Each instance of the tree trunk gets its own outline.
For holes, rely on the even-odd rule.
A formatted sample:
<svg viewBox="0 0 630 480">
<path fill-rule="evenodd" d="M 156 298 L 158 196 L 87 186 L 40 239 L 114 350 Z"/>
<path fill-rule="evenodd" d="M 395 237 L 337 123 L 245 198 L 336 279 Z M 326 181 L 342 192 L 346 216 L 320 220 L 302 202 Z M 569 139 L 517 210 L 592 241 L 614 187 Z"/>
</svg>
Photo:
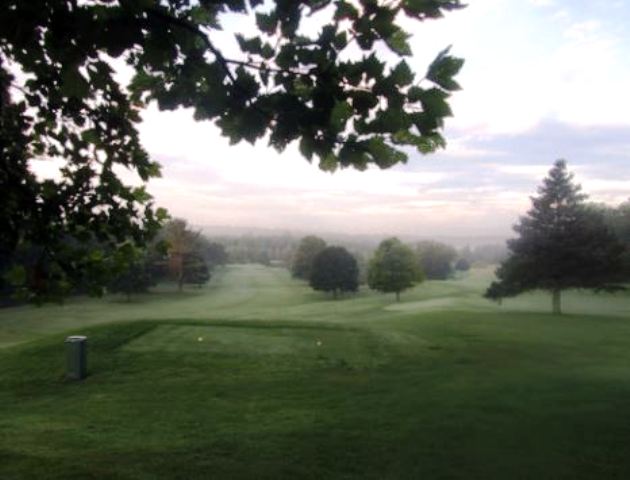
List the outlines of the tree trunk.
<svg viewBox="0 0 630 480">
<path fill-rule="evenodd" d="M 554 315 L 560 315 L 562 314 L 561 305 L 561 290 L 559 289 L 554 289 L 552 292 L 552 311 Z"/>
<path fill-rule="evenodd" d="M 172 252 L 170 255 L 168 268 L 169 267 L 171 278 L 175 277 L 174 278 L 177 282 L 179 292 L 183 292 L 184 276 L 184 258 L 182 253 L 176 252 Z"/>
<path fill-rule="evenodd" d="M 399 302 L 400 302 L 400 292 L 398 291 L 396 291 L 396 301 Z"/>
</svg>

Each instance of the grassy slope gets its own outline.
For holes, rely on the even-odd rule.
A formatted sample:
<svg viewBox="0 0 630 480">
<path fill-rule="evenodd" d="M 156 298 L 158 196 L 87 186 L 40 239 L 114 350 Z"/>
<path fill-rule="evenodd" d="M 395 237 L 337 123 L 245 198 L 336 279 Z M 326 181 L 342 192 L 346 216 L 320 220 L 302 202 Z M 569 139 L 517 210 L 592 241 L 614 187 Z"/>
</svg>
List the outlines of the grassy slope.
<svg viewBox="0 0 630 480">
<path fill-rule="evenodd" d="M 551 307 L 549 295 L 542 293 L 530 294 L 507 300 L 500 307 L 483 299 L 481 294 L 492 278 L 491 270 L 475 270 L 456 280 L 441 282 L 427 282 L 412 290 L 402 294 L 402 303 L 396 304 L 392 295 L 378 295 L 365 290 L 348 300 L 330 303 L 324 295 L 312 291 L 305 284 L 291 280 L 286 270 L 252 265 L 232 266 L 217 273 L 210 284 L 200 289 L 191 288 L 180 295 L 174 287 L 163 286 L 153 294 L 138 296 L 127 302 L 122 297 L 73 299 L 62 305 L 43 308 L 27 307 L 0 309 L 0 348 L 72 329 L 115 322 L 143 320 L 159 320 L 180 321 L 218 319 L 243 320 L 271 320 L 349 322 L 359 321 L 363 326 L 366 320 L 411 316 L 434 311 L 499 312 L 509 315 L 519 312 L 534 312 L 547 313 Z M 603 295 L 580 292 L 572 292 L 564 295 L 564 310 L 568 313 L 629 317 L 630 313 L 630 299 L 627 294 Z"/>
<path fill-rule="evenodd" d="M 0 479 L 43 478 L 463 478 L 625 478 L 629 477 L 630 391 L 630 324 L 626 317 L 630 303 L 626 296 L 567 296 L 567 310 L 585 309 L 590 314 L 555 318 L 545 313 L 550 301 L 542 294 L 508 301 L 501 309 L 478 298 L 489 272 L 475 272 L 457 281 L 429 283 L 405 294 L 401 304 L 391 304 L 393 298 L 364 292 L 350 299 L 332 302 L 292 281 L 280 270 L 249 266 L 228 268 L 210 287 L 180 296 L 166 292 L 144 297 L 130 304 L 109 300 L 78 300 L 61 307 L 9 309 L 0 314 L 0 363 Z M 90 335 L 90 378 L 79 385 L 63 381 L 62 339 L 67 332 Z"/>
</svg>

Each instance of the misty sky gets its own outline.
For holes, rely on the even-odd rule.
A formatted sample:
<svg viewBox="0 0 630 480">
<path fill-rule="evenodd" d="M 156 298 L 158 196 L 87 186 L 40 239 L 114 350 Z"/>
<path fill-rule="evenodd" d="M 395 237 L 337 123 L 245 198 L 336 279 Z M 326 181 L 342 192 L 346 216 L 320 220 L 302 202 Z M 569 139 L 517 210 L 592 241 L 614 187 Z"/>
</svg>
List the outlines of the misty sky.
<svg viewBox="0 0 630 480">
<path fill-rule="evenodd" d="M 458 80 L 464 89 L 453 97 L 454 118 L 447 120 L 447 150 L 428 156 L 413 154 L 408 164 L 388 170 L 322 172 L 302 158 L 294 145 L 280 155 L 262 140 L 254 147 L 248 144 L 230 146 L 210 122 L 195 123 L 188 111 L 166 112 L 146 111 L 141 129 L 142 141 L 152 156 L 163 165 L 163 178 L 152 181 L 149 188 L 159 204 L 199 225 L 245 226 L 319 232 L 338 232 L 356 234 L 401 234 L 425 236 L 510 235 L 512 223 L 528 208 L 530 196 L 555 159 L 564 157 L 591 199 L 616 205 L 630 196 L 630 94 L 626 93 L 630 80 L 630 2 L 605 0 L 470 0 L 468 8 L 426 25 L 414 24 L 412 67 L 421 73 L 439 50 L 453 43 L 453 53 L 467 60 Z M 246 20 L 235 21 L 236 28 L 247 29 Z"/>
</svg>

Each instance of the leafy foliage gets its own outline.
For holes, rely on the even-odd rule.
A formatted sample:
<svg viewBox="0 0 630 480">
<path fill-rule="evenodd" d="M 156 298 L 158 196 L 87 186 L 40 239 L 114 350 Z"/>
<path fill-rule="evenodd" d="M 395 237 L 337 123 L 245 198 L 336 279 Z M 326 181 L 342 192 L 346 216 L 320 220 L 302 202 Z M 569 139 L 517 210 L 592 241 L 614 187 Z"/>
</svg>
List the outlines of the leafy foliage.
<svg viewBox="0 0 630 480">
<path fill-rule="evenodd" d="M 145 188 L 125 185 L 117 173 L 124 167 L 146 182 L 161 171 L 141 146 L 137 129 L 141 108 L 153 100 L 160 109 L 192 108 L 196 119 L 214 121 L 231 143 L 268 138 L 269 144 L 279 150 L 296 141 L 306 159 L 318 159 L 320 168 L 331 171 L 344 166 L 364 169 L 373 164 L 385 168 L 407 160 L 409 145 L 425 154 L 445 145 L 441 134 L 444 118 L 451 114 L 447 97 L 460 86 L 453 79 L 463 64 L 446 50 L 440 53 L 420 81 L 404 59 L 391 66 L 378 56 L 383 46 L 399 57 L 410 56 L 409 35 L 397 22 L 404 17 L 422 22 L 462 7 L 459 0 L 381 2 L 373 0 L 218 1 L 146 0 L 138 1 L 6 0 L 0 16 L 0 180 L 4 188 L 0 211 L 0 255 L 11 256 L 17 248 L 40 249 L 34 272 L 12 275 L 27 294 L 42 299 L 64 293 L 84 277 L 99 278 L 109 256 L 123 241 L 145 246 L 167 216 L 163 210 L 155 210 Z M 226 13 L 255 16 L 258 32 L 235 35 L 241 53 L 230 59 L 214 40 Z M 29 160 L 61 158 L 66 162 L 58 177 L 44 180 L 33 175 Z M 134 73 L 130 85 L 121 85 L 111 66 L 112 59 L 123 60 Z M 317 34 L 309 34 L 304 22 L 312 18 L 323 26 Z M 75 241 L 70 249 L 64 242 L 69 237 Z M 85 251 L 86 241 L 96 247 Z"/>
<path fill-rule="evenodd" d="M 630 278 L 630 201 L 626 201 L 617 207 L 613 207 L 598 205 L 592 207 L 604 215 L 604 220 L 609 229 L 613 232 L 624 248 L 624 252 L 622 256 L 623 269 L 625 277 Z"/>
<path fill-rule="evenodd" d="M 382 241 L 375 253 L 369 264 L 368 275 L 368 284 L 370 288 L 387 293 L 392 292 L 396 294 L 396 299 L 400 300 L 400 293 L 423 280 L 422 272 L 418 269 L 414 252 L 396 238 L 391 238 Z"/>
<path fill-rule="evenodd" d="M 514 228 L 520 236 L 507 242 L 511 254 L 497 271 L 498 282 L 494 282 L 486 293 L 487 298 L 494 299 L 511 296 L 534 289 L 543 289 L 553 293 L 553 313 L 561 313 L 560 297 L 562 290 L 573 288 L 588 288 L 606 290 L 620 288 L 618 282 L 622 279 L 621 256 L 624 248 L 605 224 L 601 213 L 585 207 L 586 194 L 581 193 L 581 187 L 573 183 L 573 174 L 568 173 L 565 160 L 557 160 L 539 189 L 537 197 L 532 197 L 532 207 Z"/>
<path fill-rule="evenodd" d="M 138 254 L 130 262 L 121 266 L 121 271 L 112 279 L 107 288 L 109 292 L 116 293 L 121 293 L 127 296 L 128 301 L 132 294 L 145 293 L 152 286 L 156 285 L 156 277 L 153 276 L 146 255 Z"/>
<path fill-rule="evenodd" d="M 328 246 L 318 253 L 315 257 L 313 261 L 309 282 L 312 288 L 319 291 L 332 292 L 335 298 L 341 292 L 355 292 L 358 288 L 358 267 L 356 259 L 345 248 L 336 246 Z"/>
<path fill-rule="evenodd" d="M 291 272 L 293 277 L 308 280 L 310 279 L 314 258 L 326 247 L 326 242 L 322 239 L 313 235 L 302 238 L 295 253 L 291 267 Z"/>
<path fill-rule="evenodd" d="M 436 280 L 445 280 L 453 273 L 453 263 L 457 256 L 456 250 L 450 246 L 439 242 L 431 241 L 425 241 L 417 244 L 416 250 L 420 268 L 425 274 L 427 279 Z"/>
<path fill-rule="evenodd" d="M 184 254 L 183 265 L 183 283 L 192 284 L 198 287 L 208 282 L 211 277 L 210 270 L 204 256 L 200 253 L 194 253 Z"/>
<path fill-rule="evenodd" d="M 14 2 L 4 3 L 0 17 L 0 179 L 2 183 L 0 254 L 16 258 L 19 252 L 29 252 L 35 256 L 28 265 L 15 262 L 8 270 L 17 293 L 24 298 L 39 301 L 58 298 L 88 280 L 91 293 L 101 293 L 110 276 L 106 274 L 120 245 L 129 241 L 141 246 L 154 234 L 165 215 L 164 210 L 153 210 L 150 197 L 142 187 L 125 186 L 114 172 L 117 166 L 130 167 L 144 180 L 159 174 L 159 166 L 150 160 L 140 145 L 135 124 L 139 120 L 138 109 L 115 80 L 111 68 L 103 56 L 107 53 L 93 39 L 104 34 L 92 29 L 88 7 L 77 7 L 75 2 Z M 42 179 L 32 173 L 29 162 L 32 158 L 47 159 L 61 157 L 67 161 L 57 177 Z M 24 269 L 24 275 L 15 274 Z"/>
</svg>

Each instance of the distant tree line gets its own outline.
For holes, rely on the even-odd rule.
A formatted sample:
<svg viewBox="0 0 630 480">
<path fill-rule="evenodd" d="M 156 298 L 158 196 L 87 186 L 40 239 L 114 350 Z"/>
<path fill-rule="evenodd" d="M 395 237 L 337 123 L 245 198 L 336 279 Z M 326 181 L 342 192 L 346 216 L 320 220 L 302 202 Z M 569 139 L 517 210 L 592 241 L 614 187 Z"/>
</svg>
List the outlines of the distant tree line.
<svg viewBox="0 0 630 480">
<path fill-rule="evenodd" d="M 509 254 L 508 247 L 504 243 L 500 244 L 497 243 L 493 244 L 483 244 L 472 246 L 468 245 L 459 250 L 458 253 L 459 258 L 464 260 L 470 266 L 490 266 L 499 264 L 507 258 Z M 459 270 L 462 268 L 456 268 Z"/>
<path fill-rule="evenodd" d="M 469 261 L 461 257 L 453 247 L 439 242 L 429 241 L 419 242 L 414 247 L 407 245 L 396 238 L 384 239 L 376 249 L 367 254 L 351 251 L 341 246 L 328 246 L 323 239 L 312 235 L 303 237 L 296 249 L 290 267 L 293 277 L 307 281 L 316 290 L 331 292 L 335 298 L 341 293 L 357 291 L 359 285 L 366 283 L 371 289 L 387 293 L 394 293 L 398 301 L 401 293 L 426 279 L 435 280 L 444 280 L 453 276 L 456 270 L 467 271 L 470 267 Z"/>
<path fill-rule="evenodd" d="M 308 274 L 299 271 L 309 267 L 311 259 L 300 257 L 305 254 L 298 252 L 303 239 L 308 237 L 310 241 L 326 242 L 319 237 L 311 235 L 302 238 L 287 234 L 243 234 L 241 235 L 213 235 L 214 240 L 224 245 L 228 258 L 228 263 L 237 264 L 247 264 L 251 263 L 288 268 L 296 278 L 308 279 Z M 429 279 L 442 279 L 451 277 L 458 270 L 465 270 L 465 264 L 478 266 L 496 264 L 503 260 L 508 255 L 505 245 L 493 244 L 474 246 L 456 250 L 452 246 L 436 241 L 411 242 L 412 249 L 419 251 L 429 250 L 425 256 L 428 264 L 435 264 L 436 275 L 432 267 L 424 265 Z M 369 237 L 339 235 L 328 240 L 337 245 L 342 245 L 356 258 L 359 269 L 359 284 L 367 284 L 367 272 L 368 262 L 374 253 L 379 243 L 376 239 Z M 433 253 L 439 256 L 440 252 L 447 252 L 446 261 L 433 258 Z M 458 262 L 464 258 L 464 263 Z"/>
<path fill-rule="evenodd" d="M 78 271 L 90 271 L 89 275 L 65 282 L 61 276 L 54 282 L 46 283 L 55 286 L 55 290 L 45 291 L 44 287 L 36 287 L 41 278 L 48 280 L 56 275 L 54 271 L 41 271 L 48 266 L 39 262 L 41 255 L 37 247 L 20 248 L 11 258 L 0 257 L 0 306 L 7 306 L 31 300 L 28 295 L 34 289 L 41 293 L 34 299 L 38 301 L 60 300 L 69 295 L 115 293 L 124 295 L 129 299 L 133 295 L 146 292 L 153 286 L 163 282 L 173 282 L 181 292 L 185 285 L 201 286 L 209 281 L 214 268 L 227 263 L 228 256 L 224 246 L 216 241 L 212 241 L 193 229 L 182 219 L 171 219 L 159 230 L 153 240 L 143 247 L 139 247 L 131 241 L 121 243 L 116 246 L 105 249 L 103 245 L 92 245 L 93 241 L 81 243 L 69 237 L 67 241 L 74 249 L 83 248 L 94 253 L 86 259 L 103 268 L 78 268 Z M 14 286 L 26 284 L 31 287 L 22 289 Z M 24 278 L 10 278 L 16 275 Z M 66 273 L 71 267 L 65 266 Z"/>
<path fill-rule="evenodd" d="M 488 245 L 472 248 L 468 246 L 459 251 L 451 246 L 436 241 L 422 241 L 412 247 L 395 238 L 385 239 L 372 254 L 366 265 L 366 281 L 371 289 L 387 293 L 394 293 L 399 301 L 401 293 L 426 279 L 443 280 L 452 277 L 456 271 L 466 271 L 475 265 L 501 262 L 496 274 L 497 280 L 490 285 L 485 294 L 487 298 L 497 301 L 532 290 L 543 290 L 551 292 L 553 313 L 560 314 L 562 292 L 568 289 L 594 289 L 598 291 L 613 291 L 625 288 L 624 283 L 630 279 L 630 200 L 617 207 L 586 203 L 587 198 L 568 171 L 564 160 L 558 160 L 545 178 L 537 196 L 532 198 L 532 207 L 514 228 L 518 237 L 507 242 L 507 247 Z M 309 236 L 302 239 L 293 258 L 291 270 L 294 277 L 307 280 L 314 289 L 332 292 L 335 297 L 340 292 L 357 290 L 359 283 L 358 259 L 342 247 L 329 247 L 321 237 Z"/>
<path fill-rule="evenodd" d="M 288 266 L 294 254 L 298 241 L 296 238 L 289 235 L 250 235 L 230 236 L 215 236 L 214 238 L 224 246 L 229 259 L 229 263 L 240 264 L 256 263 L 264 265 Z"/>
</svg>

